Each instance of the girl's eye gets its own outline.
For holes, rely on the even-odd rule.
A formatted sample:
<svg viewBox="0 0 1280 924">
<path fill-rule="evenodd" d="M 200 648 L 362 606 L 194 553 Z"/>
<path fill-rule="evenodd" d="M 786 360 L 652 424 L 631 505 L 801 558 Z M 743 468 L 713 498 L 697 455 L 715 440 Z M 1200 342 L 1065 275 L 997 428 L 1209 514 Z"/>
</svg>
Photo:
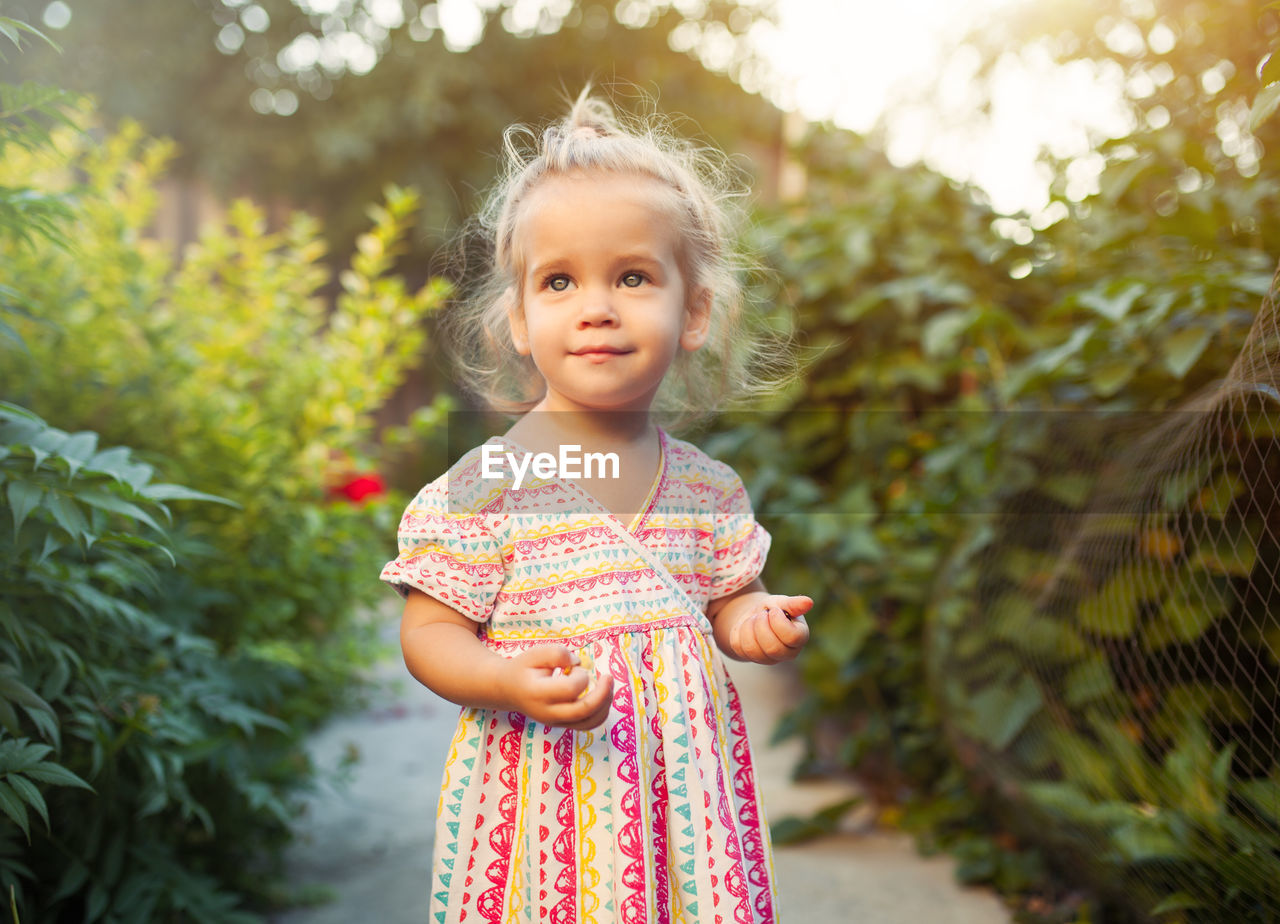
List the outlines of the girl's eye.
<svg viewBox="0 0 1280 924">
<path fill-rule="evenodd" d="M 645 278 L 641 273 L 635 272 L 629 272 L 622 277 L 621 281 L 624 286 L 629 287 L 637 287 L 643 284 Z"/>
<path fill-rule="evenodd" d="M 554 291 L 559 292 L 566 291 L 570 283 L 568 277 L 563 275 L 557 275 L 549 278 L 546 283 L 547 287 Z"/>
</svg>

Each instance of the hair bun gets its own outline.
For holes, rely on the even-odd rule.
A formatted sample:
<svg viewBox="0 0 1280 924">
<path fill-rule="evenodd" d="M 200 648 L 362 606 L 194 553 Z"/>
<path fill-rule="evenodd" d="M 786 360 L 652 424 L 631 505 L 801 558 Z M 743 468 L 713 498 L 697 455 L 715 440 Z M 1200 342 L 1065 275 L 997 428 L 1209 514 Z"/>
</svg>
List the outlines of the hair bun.
<svg viewBox="0 0 1280 924">
<path fill-rule="evenodd" d="M 605 137 L 611 134 L 606 127 L 597 123 L 583 122 L 578 124 L 571 126 L 571 134 L 580 137 Z"/>
</svg>

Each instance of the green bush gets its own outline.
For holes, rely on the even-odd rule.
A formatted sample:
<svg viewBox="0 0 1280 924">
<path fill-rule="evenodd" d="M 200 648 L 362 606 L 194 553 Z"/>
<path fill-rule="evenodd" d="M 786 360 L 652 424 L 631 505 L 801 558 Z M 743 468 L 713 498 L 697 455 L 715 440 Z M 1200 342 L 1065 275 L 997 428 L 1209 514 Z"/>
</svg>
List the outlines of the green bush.
<svg viewBox="0 0 1280 924">
<path fill-rule="evenodd" d="M 391 270 L 415 205 L 413 194 L 392 189 L 340 280 L 333 306 L 320 294 L 330 282 L 315 221 L 300 215 L 275 234 L 247 202 L 232 206 L 226 228 L 208 230 L 178 264 L 167 245 L 145 234 L 156 205 L 155 182 L 169 149 L 128 125 L 96 142 L 82 128 L 92 117 L 55 108 L 54 97 L 26 88 L 33 120 L 0 157 L 0 190 L 17 202 L 51 202 L 42 222 L 0 209 L 7 348 L 0 369 L 0 392 L 80 431 L 67 434 L 13 403 L 0 408 L 0 493 L 13 517 L 0 533 L 0 884 L 13 890 L 22 921 L 255 920 L 242 906 L 246 894 L 267 901 L 298 790 L 311 778 L 301 737 L 316 720 L 348 698 L 371 647 L 355 613 L 372 594 L 398 509 L 384 497 L 358 508 L 333 492 L 352 472 L 375 467 L 371 418 L 422 346 L 421 320 L 444 293 L 437 284 L 411 294 Z M 155 468 L 228 499 L 226 504 L 185 504 L 211 495 L 152 481 Z M 174 522 L 165 505 L 185 502 Z M 135 447 L 98 450 L 101 441 Z"/>
<path fill-rule="evenodd" d="M 228 657 L 200 632 L 200 596 L 174 568 L 174 545 L 166 536 L 170 501 L 217 499 L 154 479 L 154 469 L 123 448 L 100 449 L 93 432 L 66 433 L 14 405 L 0 404 L 0 481 L 10 514 L 0 531 L 0 811 L 0 885 L 14 892 L 23 921 L 87 920 L 151 921 L 179 913 L 191 920 L 228 922 L 254 919 L 234 910 L 239 899 L 208 871 L 242 851 L 218 840 L 236 828 L 282 840 L 290 813 L 285 784 L 296 787 L 296 737 L 280 719 L 268 714 L 300 677 L 277 662 L 243 653 Z M 256 816 L 250 828 L 241 817 L 251 812 Z"/>
<path fill-rule="evenodd" d="M 301 671 L 310 685 L 286 713 L 314 718 L 340 699 L 361 657 L 352 615 L 378 591 L 372 575 L 386 555 L 396 511 L 384 498 L 362 507 L 332 500 L 331 489 L 354 467 L 372 468 L 373 414 L 401 380 L 424 346 L 423 318 L 445 294 L 441 283 L 411 293 L 393 270 L 417 201 L 411 191 L 388 189 L 386 204 L 370 209 L 374 227 L 360 238 L 351 264 L 340 272 L 332 306 L 322 293 L 331 280 L 316 220 L 296 213 L 282 231 L 268 232 L 261 210 L 242 200 L 229 208 L 226 227 L 209 227 L 177 262 L 169 244 L 145 235 L 156 208 L 156 180 L 170 149 L 128 124 L 94 144 L 83 133 L 59 132 L 55 151 L 17 153 L 0 167 L 0 185 L 16 176 L 37 177 L 39 187 L 75 198 L 74 247 L 0 245 L 9 282 L 41 306 L 39 323 L 16 323 L 30 350 L 0 370 L 2 393 L 69 427 L 92 427 L 104 437 L 162 459 L 170 477 L 232 499 L 237 506 L 210 511 L 184 526 L 183 534 L 212 550 L 193 565 L 192 581 L 204 590 L 207 630 L 224 650 L 266 655 Z"/>
<path fill-rule="evenodd" d="M 815 594 L 814 640 L 800 660 L 807 693 L 788 726 L 810 742 L 810 769 L 835 764 L 857 769 L 881 800 L 906 804 L 907 823 L 928 825 L 927 843 L 949 843 L 961 858 L 961 876 L 1027 890 L 1044 872 L 1034 853 L 995 849 L 1020 840 L 988 829 L 979 815 L 999 816 L 1026 843 L 1041 843 L 1116 909 L 1143 916 L 1162 901 L 1168 913 L 1257 915 L 1268 900 L 1264 880 L 1244 856 L 1275 850 L 1262 800 L 1280 771 L 1233 755 L 1222 743 L 1248 734 L 1275 735 L 1275 726 L 1242 728 L 1240 709 L 1207 709 L 1207 726 L 1189 714 L 1213 685 L 1265 721 L 1267 708 L 1248 687 L 1251 668 L 1236 678 L 1204 668 L 1229 627 L 1269 618 L 1234 607 L 1194 612 L 1202 634 L 1179 638 L 1114 592 L 1079 595 L 1068 608 L 1045 608 L 1034 591 L 1072 549 L 1053 530 L 1090 503 L 1103 471 L 1105 413 L 1166 411 L 1228 372 L 1270 285 L 1270 260 L 1256 239 L 1277 240 L 1275 184 L 1230 181 L 1182 195 L 1178 208 L 1147 218 L 1142 206 L 1177 176 L 1156 145 L 1120 152 L 1102 179 L 1104 194 L 1020 245 L 981 201 L 923 168 L 895 169 L 869 148 L 834 134 L 817 134 L 798 151 L 810 178 L 806 197 L 763 217 L 759 240 L 781 289 L 768 297 L 797 307 L 803 342 L 818 349 L 803 384 L 777 400 L 769 426 L 755 418 L 716 437 L 722 455 L 738 462 L 777 540 L 769 563 L 774 582 Z M 1193 499 L 1230 475 L 1213 532 L 1250 544 L 1263 534 L 1247 525 L 1234 430 L 1221 427 L 1218 463 L 1180 497 Z M 1132 686 L 1142 661 L 1115 659 L 1146 640 L 1149 673 L 1168 660 L 1184 665 L 1156 685 Z M 1266 637 L 1254 633 L 1235 641 L 1229 657 L 1275 672 Z M 1152 574 L 1118 571 L 1113 560 L 1087 578 L 1147 595 Z M 1193 545 L 1166 569 L 1211 572 L 1235 553 L 1200 554 Z M 1066 409 L 1094 414 L 1077 441 L 1056 422 Z M 1111 542 L 1142 550 L 1145 523 L 1134 519 Z M 1263 551 L 1252 580 L 1269 587 L 1275 567 Z M 1178 442 L 1166 427 L 1148 461 Z M 1162 718 L 1137 701 L 1169 696 Z M 1143 715 L 1144 746 L 1134 748 L 1134 714 Z M 1144 459 L 1115 453 L 1112 460 L 1135 469 Z M 1208 575 L 1237 581 L 1237 593 L 1250 575 Z M 1023 606 L 1002 593 L 1019 586 Z M 1183 516 L 1182 529 L 1204 532 Z"/>
</svg>

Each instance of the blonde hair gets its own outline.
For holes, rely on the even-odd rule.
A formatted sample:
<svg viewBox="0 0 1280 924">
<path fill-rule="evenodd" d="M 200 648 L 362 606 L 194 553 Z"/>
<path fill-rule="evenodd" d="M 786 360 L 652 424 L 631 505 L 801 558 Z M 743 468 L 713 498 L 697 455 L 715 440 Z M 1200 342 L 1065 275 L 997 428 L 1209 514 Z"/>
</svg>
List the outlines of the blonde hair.
<svg viewBox="0 0 1280 924">
<path fill-rule="evenodd" d="M 547 178 L 591 171 L 649 176 L 671 187 L 677 207 L 672 209 L 683 245 L 679 258 L 691 292 L 703 288 L 711 294 L 710 329 L 705 345 L 695 352 L 680 351 L 656 398 L 655 409 L 671 426 L 690 423 L 713 412 L 720 403 L 777 388 L 783 352 L 773 348 L 766 360 L 761 337 L 748 331 L 744 316 L 744 287 L 740 277 L 750 267 L 736 246 L 744 186 L 725 154 L 675 137 L 668 120 L 654 114 L 624 123 L 609 104 L 592 96 L 589 87 L 581 93 L 564 118 L 547 126 L 540 137 L 523 125 L 512 125 L 504 134 L 502 172 L 468 231 L 487 250 L 485 271 L 479 286 L 455 305 L 449 319 L 457 363 L 470 388 L 496 410 L 517 416 L 533 408 L 545 393 L 545 384 L 530 357 L 517 353 L 511 335 L 509 313 L 520 310 L 522 255 L 516 239 L 522 208 L 537 185 Z"/>
</svg>

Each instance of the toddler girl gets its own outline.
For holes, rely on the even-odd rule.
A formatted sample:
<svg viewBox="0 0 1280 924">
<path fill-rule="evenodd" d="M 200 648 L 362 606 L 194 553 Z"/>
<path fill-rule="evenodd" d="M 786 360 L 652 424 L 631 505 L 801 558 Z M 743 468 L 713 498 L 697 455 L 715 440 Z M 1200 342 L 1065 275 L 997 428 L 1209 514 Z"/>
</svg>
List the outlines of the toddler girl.
<svg viewBox="0 0 1280 924">
<path fill-rule="evenodd" d="M 475 448 L 413 500 L 400 523 L 398 556 L 381 574 L 407 597 L 400 634 L 407 669 L 436 693 L 464 707 L 448 758 L 437 822 L 429 919 L 433 922 L 764 922 L 778 919 L 769 842 L 739 702 L 721 656 L 770 664 L 794 657 L 808 638 L 809 597 L 768 594 L 760 580 L 770 537 L 755 521 L 741 481 L 729 467 L 658 428 L 652 415 L 661 407 L 709 409 L 742 375 L 741 291 L 730 264 L 724 209 L 699 169 L 706 156 L 655 133 L 626 131 L 606 105 L 585 95 L 527 151 L 508 133 L 509 174 L 484 213 L 493 248 L 492 285 L 474 304 L 471 322 L 480 351 L 468 359 L 478 387 L 496 407 L 524 413 L 506 434 Z"/>
</svg>

